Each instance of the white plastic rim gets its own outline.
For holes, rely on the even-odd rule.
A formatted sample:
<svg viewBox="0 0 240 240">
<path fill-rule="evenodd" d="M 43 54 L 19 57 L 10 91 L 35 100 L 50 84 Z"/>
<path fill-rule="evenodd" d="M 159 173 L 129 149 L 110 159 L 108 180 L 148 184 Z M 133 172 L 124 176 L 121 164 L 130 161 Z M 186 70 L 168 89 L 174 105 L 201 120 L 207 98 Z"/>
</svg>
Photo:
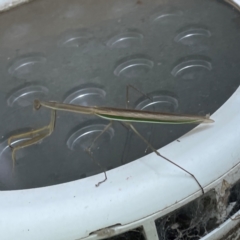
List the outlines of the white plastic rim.
<svg viewBox="0 0 240 240">
<path fill-rule="evenodd" d="M 88 237 L 90 233 L 119 224 L 123 225 L 112 231 L 119 233 L 135 226 L 143 225 L 148 239 L 157 239 L 156 231 L 154 220 L 188 203 L 202 194 L 201 190 L 192 177 L 164 160 L 159 158 L 154 152 L 133 162 L 107 172 L 108 180 L 99 187 L 95 187 L 96 183 L 103 179 L 103 173 L 80 180 L 53 186 L 26 190 L 8 191 L 0 191 L 1 216 L 0 221 L 0 240 L 19 239 L 29 240 L 56 239 L 60 240 L 79 239 L 97 239 L 99 234 L 94 234 Z M 216 122 L 208 125 L 200 125 L 182 137 L 159 150 L 161 154 L 172 160 L 194 174 L 204 188 L 205 192 L 217 187 L 225 178 L 230 182 L 234 182 L 239 179 L 240 167 L 240 126 L 240 87 L 229 100 L 217 111 L 210 117 Z M 203 238 L 204 240 L 217 239 L 240 222 L 230 219 L 208 235 Z M 14 1 L 1 0 L 0 4 Z M 236 2 L 240 6 L 240 0 Z"/>
<path fill-rule="evenodd" d="M 30 1 L 31 0 L 0 0 L 0 11 L 4 11 L 14 7 L 16 6 Z"/>
</svg>

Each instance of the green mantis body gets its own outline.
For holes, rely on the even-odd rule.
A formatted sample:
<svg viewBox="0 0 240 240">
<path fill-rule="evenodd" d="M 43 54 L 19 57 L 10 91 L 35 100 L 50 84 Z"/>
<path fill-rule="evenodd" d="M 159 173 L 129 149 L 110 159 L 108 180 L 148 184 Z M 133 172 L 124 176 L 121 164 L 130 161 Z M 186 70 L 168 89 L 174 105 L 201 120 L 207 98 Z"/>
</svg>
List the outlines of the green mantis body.
<svg viewBox="0 0 240 240">
<path fill-rule="evenodd" d="M 24 133 L 11 136 L 8 140 L 8 144 L 12 149 L 12 156 L 14 166 L 15 164 L 15 159 L 16 151 L 22 148 L 30 146 L 37 143 L 48 136 L 53 132 L 55 124 L 56 115 L 56 111 L 65 111 L 77 113 L 95 115 L 101 118 L 106 119 L 111 121 L 105 128 L 93 141 L 91 145 L 87 150 L 87 151 L 96 164 L 101 167 L 99 163 L 94 160 L 91 151 L 91 149 L 94 143 L 111 125 L 113 121 L 118 121 L 120 122 L 133 131 L 146 143 L 149 148 L 159 156 L 181 169 L 193 177 L 204 194 L 203 188 L 193 174 L 192 174 L 185 169 L 180 166 L 169 159 L 163 156 L 140 134 L 131 123 L 136 122 L 150 123 L 167 124 L 188 124 L 193 123 L 197 124 L 202 123 L 210 123 L 215 122 L 209 118 L 209 115 L 204 116 L 184 115 L 164 113 L 138 110 L 116 108 L 98 107 L 88 107 L 77 105 L 68 104 L 53 102 L 46 102 L 35 100 L 34 103 L 34 107 L 37 111 L 41 107 L 51 109 L 51 119 L 50 124 L 39 129 L 34 130 Z M 26 140 L 13 147 L 11 144 L 15 139 L 19 139 L 22 138 L 28 138 Z M 105 179 L 97 184 L 95 185 L 98 186 L 103 182 L 107 180 L 106 173 L 104 169 Z"/>
<path fill-rule="evenodd" d="M 43 102 L 35 99 L 34 105 L 35 109 L 39 109 L 42 106 L 53 110 L 73 112 L 78 113 L 95 115 L 102 118 L 113 121 L 136 122 L 150 123 L 169 124 L 173 124 L 206 123 L 210 123 L 215 122 L 209 118 L 209 115 L 205 116 L 184 115 L 165 113 L 154 112 L 137 110 L 127 109 L 116 108 L 98 107 L 88 107 L 76 105 L 68 104 L 53 102 Z"/>
</svg>

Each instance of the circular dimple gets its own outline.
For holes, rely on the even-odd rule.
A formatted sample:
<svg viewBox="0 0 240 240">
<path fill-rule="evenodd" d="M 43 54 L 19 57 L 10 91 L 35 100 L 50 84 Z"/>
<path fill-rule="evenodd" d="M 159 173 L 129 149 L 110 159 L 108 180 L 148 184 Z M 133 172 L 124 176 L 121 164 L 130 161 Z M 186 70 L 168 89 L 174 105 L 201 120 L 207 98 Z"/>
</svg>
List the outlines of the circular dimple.
<svg viewBox="0 0 240 240">
<path fill-rule="evenodd" d="M 133 60 L 129 60 L 121 64 L 114 70 L 114 74 L 117 76 L 123 76 L 129 78 L 133 78 L 138 77 L 148 72 L 153 68 L 154 64 L 154 62 L 150 60 L 146 59 L 131 59 Z"/>
<path fill-rule="evenodd" d="M 137 44 L 140 44 L 143 38 L 143 35 L 139 33 L 135 32 L 128 32 L 126 33 L 122 33 L 117 35 L 112 38 L 107 42 L 107 46 L 111 48 L 125 48 L 130 47 Z"/>
<path fill-rule="evenodd" d="M 27 106 L 32 105 L 34 100 L 37 98 L 41 98 L 48 93 L 48 89 L 46 87 L 40 86 L 27 86 L 29 87 L 22 88 L 18 90 L 11 94 L 11 95 L 7 100 L 8 107 L 9 106 L 13 106 L 16 104 L 23 107 Z"/>
<path fill-rule="evenodd" d="M 194 43 L 194 38 L 197 37 L 205 37 L 209 38 L 211 36 L 211 32 L 209 30 L 201 28 L 192 28 L 181 32 L 176 36 L 174 40 L 177 42 L 182 42 L 180 43 L 188 45 Z"/>
<path fill-rule="evenodd" d="M 166 8 L 162 10 L 153 14 L 151 18 L 152 22 L 161 22 L 166 19 L 178 17 L 181 17 L 183 14 L 184 13 L 180 10 L 172 8 Z"/>
<path fill-rule="evenodd" d="M 0 155 L 1 159 L 3 154 L 9 154 L 10 156 L 11 149 L 8 145 L 8 139 L 6 139 L 6 140 L 0 143 Z M 14 142 L 11 144 L 11 146 L 14 146 L 14 143 L 17 144 L 17 142 L 20 142 L 18 141 Z"/>
<path fill-rule="evenodd" d="M 78 4 L 72 4 L 74 5 L 69 5 L 64 13 L 64 15 L 65 17 L 70 19 L 80 17 L 78 16 L 83 16 L 85 12 L 84 6 L 83 5 L 79 6 Z"/>
<path fill-rule="evenodd" d="M 170 96 L 164 95 L 156 95 L 154 96 L 150 96 L 151 100 L 149 99 L 145 99 L 138 104 L 138 105 L 134 108 L 138 110 L 155 111 L 170 112 L 174 112 L 178 107 L 178 100 L 175 98 Z"/>
<path fill-rule="evenodd" d="M 113 5 L 112 6 L 109 10 L 111 11 L 109 12 L 112 16 L 113 17 L 119 16 L 120 13 L 120 16 L 124 16 L 123 15 L 128 13 L 133 10 L 136 6 L 136 5 L 135 1 L 116 1 L 112 2 Z"/>
<path fill-rule="evenodd" d="M 12 25 L 14 26 L 9 26 L 7 29 L 5 36 L 4 36 L 8 41 L 14 38 L 14 39 L 18 38 L 17 39 L 24 37 L 29 31 L 31 27 L 31 24 L 29 23 L 18 23 L 16 24 Z"/>
<path fill-rule="evenodd" d="M 8 144 L 8 139 L 4 140 L 6 141 L 1 142 L 0 147 L 0 157 L 1 159 L 12 160 L 12 149 L 10 148 L 12 147 L 15 147 L 20 144 L 20 143 L 30 139 L 25 137 L 26 138 L 17 139 L 11 142 L 11 147 Z M 23 158 L 21 157 L 25 156 L 25 151 L 18 151 L 17 155 L 18 157 L 19 158 Z"/>
<path fill-rule="evenodd" d="M 67 145 L 70 150 L 75 150 L 79 148 L 77 147 L 81 147 L 84 151 L 85 150 L 89 147 L 90 147 L 95 138 L 105 129 L 107 125 L 105 124 L 95 124 L 90 126 L 84 127 L 80 129 L 71 135 L 67 141 Z M 113 138 L 114 134 L 114 130 L 111 126 L 108 130 L 104 132 L 102 136 L 101 136 L 93 147 L 99 146 L 100 144 L 104 142 L 108 142 Z"/>
<path fill-rule="evenodd" d="M 183 61 L 176 66 L 172 69 L 171 74 L 175 77 L 179 75 L 183 72 L 188 69 L 200 68 L 204 68 L 209 70 L 209 72 L 212 68 L 212 66 L 211 62 L 204 60 L 186 60 L 188 61 Z"/>
<path fill-rule="evenodd" d="M 46 58 L 41 54 L 34 54 L 34 55 L 26 57 L 22 57 L 15 59 L 11 65 L 8 69 L 9 74 L 13 75 L 11 76 L 21 77 L 32 72 L 33 70 L 33 66 L 38 64 L 42 64 L 46 62 Z"/>
<path fill-rule="evenodd" d="M 103 90 L 99 88 L 93 87 L 89 88 L 86 88 L 75 91 L 65 98 L 64 103 L 80 105 L 85 106 L 99 105 L 98 106 L 103 104 L 106 94 L 107 93 Z"/>
<path fill-rule="evenodd" d="M 88 41 L 92 34 L 91 34 L 85 29 L 81 29 L 77 30 L 69 30 L 63 34 L 59 41 L 58 42 L 58 46 L 63 47 L 79 47 Z"/>
</svg>

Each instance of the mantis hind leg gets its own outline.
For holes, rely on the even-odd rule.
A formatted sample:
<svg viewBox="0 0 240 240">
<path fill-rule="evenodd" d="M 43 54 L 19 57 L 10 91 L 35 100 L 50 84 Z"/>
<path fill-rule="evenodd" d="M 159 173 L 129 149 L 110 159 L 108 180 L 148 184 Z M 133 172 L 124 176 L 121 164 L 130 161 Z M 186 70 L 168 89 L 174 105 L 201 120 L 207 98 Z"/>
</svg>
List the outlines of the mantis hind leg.
<svg viewBox="0 0 240 240">
<path fill-rule="evenodd" d="M 169 159 L 160 154 L 144 137 L 140 134 L 134 126 L 130 123 L 125 122 L 124 124 L 129 128 L 135 133 L 136 133 L 137 136 L 142 139 L 153 152 L 160 157 L 161 157 L 172 164 L 179 168 L 191 176 L 196 182 L 200 188 L 203 194 L 204 194 L 204 192 L 203 188 L 195 176 L 191 173 L 179 165 L 175 163 Z"/>
<path fill-rule="evenodd" d="M 38 129 L 32 130 L 28 132 L 23 133 L 14 135 L 8 138 L 8 145 L 12 150 L 12 154 L 13 168 L 15 167 L 16 157 L 16 152 L 20 149 L 30 146 L 37 143 L 47 137 L 51 135 L 53 131 L 55 126 L 56 116 L 56 112 L 57 111 L 53 110 L 51 112 L 51 119 L 49 125 L 43 127 Z M 27 138 L 27 139 L 23 141 L 16 146 L 12 146 L 12 143 L 13 141 L 18 139 L 22 139 L 23 138 Z"/>
<path fill-rule="evenodd" d="M 112 121 L 110 121 L 110 123 L 95 137 L 91 144 L 86 150 L 86 151 L 89 155 L 94 163 L 99 167 L 101 168 L 104 174 L 105 178 L 101 181 L 94 185 L 97 187 L 101 184 L 107 180 L 107 176 L 106 171 L 102 165 L 97 161 L 95 160 L 91 151 L 92 148 L 97 140 L 111 127 L 112 123 Z"/>
</svg>

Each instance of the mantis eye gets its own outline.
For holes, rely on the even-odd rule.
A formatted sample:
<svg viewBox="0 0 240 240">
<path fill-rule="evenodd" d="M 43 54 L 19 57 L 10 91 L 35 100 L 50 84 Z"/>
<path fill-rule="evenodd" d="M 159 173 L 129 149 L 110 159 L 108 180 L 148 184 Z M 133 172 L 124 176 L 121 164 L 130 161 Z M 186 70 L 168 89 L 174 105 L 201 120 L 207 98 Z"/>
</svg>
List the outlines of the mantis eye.
<svg viewBox="0 0 240 240">
<path fill-rule="evenodd" d="M 41 102 L 38 100 L 34 100 L 34 108 L 35 110 L 39 110 L 41 106 Z"/>
</svg>

